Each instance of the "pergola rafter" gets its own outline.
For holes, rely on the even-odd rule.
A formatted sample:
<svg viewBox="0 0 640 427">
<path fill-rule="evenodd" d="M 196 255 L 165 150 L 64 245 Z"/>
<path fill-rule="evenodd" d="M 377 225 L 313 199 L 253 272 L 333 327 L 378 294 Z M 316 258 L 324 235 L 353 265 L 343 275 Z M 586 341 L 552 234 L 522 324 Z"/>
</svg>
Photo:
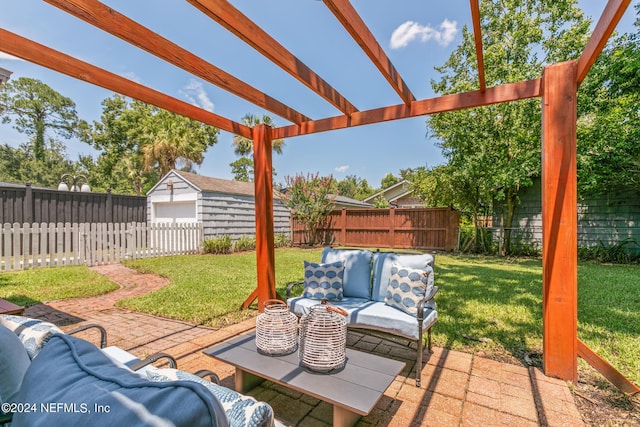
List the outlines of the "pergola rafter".
<svg viewBox="0 0 640 427">
<path fill-rule="evenodd" d="M 358 110 L 336 90 L 302 62 L 271 36 L 226 0 L 186 0 L 191 4 L 205 14 L 259 52 L 264 56 L 311 89 L 346 115 L 349 115 Z"/>
<path fill-rule="evenodd" d="M 224 0 L 187 0 L 247 43 L 342 111 L 345 115 L 313 120 L 280 103 L 95 0 L 44 0 L 179 67 L 294 123 L 275 129 L 262 124 L 250 128 L 131 81 L 0 28 L 0 50 L 34 63 L 242 136 L 253 139 L 255 168 L 257 287 L 244 304 L 257 298 L 260 310 L 266 300 L 275 297 L 275 272 L 271 140 L 325 131 L 537 97 L 542 99 L 543 265 L 543 361 L 545 374 L 573 381 L 577 381 L 577 356 L 581 356 L 623 391 L 633 394 L 639 393 L 640 389 L 602 359 L 577 338 L 577 270 L 576 153 L 577 89 L 588 73 L 630 3 L 630 0 L 609 0 L 579 60 L 545 66 L 541 78 L 486 88 L 478 0 L 470 0 L 478 66 L 479 90 L 427 99 L 416 100 L 368 28 L 348 0 L 322 0 L 378 68 L 401 98 L 404 103 L 363 111 L 351 110 L 350 104 L 316 75 L 279 44 L 269 47 L 270 36 L 260 30 L 253 36 L 252 28 L 240 28 L 243 24 L 255 25 Z"/>
<path fill-rule="evenodd" d="M 323 0 L 323 1 L 371 60 L 398 94 L 403 101 L 405 105 L 409 106 L 416 99 L 379 44 L 376 39 L 367 26 L 348 0 Z"/>
<path fill-rule="evenodd" d="M 290 107 L 251 86 L 243 81 L 226 72 L 111 8 L 96 0 L 43 0 L 80 19 L 156 56 L 206 81 L 294 123 L 301 123 L 310 119 Z"/>
</svg>

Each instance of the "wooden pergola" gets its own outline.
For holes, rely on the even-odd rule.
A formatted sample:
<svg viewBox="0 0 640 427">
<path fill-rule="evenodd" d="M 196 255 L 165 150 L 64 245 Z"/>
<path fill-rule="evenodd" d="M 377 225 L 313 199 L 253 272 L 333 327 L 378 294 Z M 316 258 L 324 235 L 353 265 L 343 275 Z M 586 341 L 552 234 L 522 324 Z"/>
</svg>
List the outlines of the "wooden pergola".
<svg viewBox="0 0 640 427">
<path fill-rule="evenodd" d="M 577 338 L 577 198 L 576 151 L 577 89 L 598 57 L 631 0 L 609 0 L 579 59 L 546 66 L 540 78 L 486 88 L 479 0 L 470 0 L 478 69 L 478 90 L 426 99 L 416 99 L 363 20 L 348 0 L 322 0 L 400 97 L 399 104 L 361 111 L 271 36 L 226 0 L 186 0 L 204 14 L 232 33 L 332 105 L 341 113 L 336 116 L 314 119 L 286 105 L 96 0 L 43 0 L 48 3 L 147 52 L 290 122 L 287 126 L 272 128 L 262 124 L 252 128 L 195 106 L 0 28 L 0 51 L 104 88 L 251 139 L 254 144 L 257 249 L 257 288 L 247 300 L 250 304 L 256 297 L 261 308 L 263 302 L 276 297 L 273 217 L 272 140 L 445 112 L 537 97 L 542 100 L 542 191 L 543 249 L 543 362 L 546 375 L 573 381 L 577 381 L 577 357 L 582 357 L 625 392 L 636 393 L 640 390 Z"/>
</svg>

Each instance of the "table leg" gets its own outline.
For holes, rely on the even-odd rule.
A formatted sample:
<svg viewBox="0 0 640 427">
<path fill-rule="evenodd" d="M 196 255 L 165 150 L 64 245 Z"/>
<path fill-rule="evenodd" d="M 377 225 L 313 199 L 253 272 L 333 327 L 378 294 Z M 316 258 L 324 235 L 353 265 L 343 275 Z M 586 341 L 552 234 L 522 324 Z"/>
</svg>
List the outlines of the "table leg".
<svg viewBox="0 0 640 427">
<path fill-rule="evenodd" d="M 252 374 L 241 369 L 236 366 L 235 379 L 235 390 L 241 393 L 245 393 L 265 381 L 265 379 Z"/>
<path fill-rule="evenodd" d="M 351 427 L 355 425 L 359 419 L 360 419 L 361 415 L 333 404 L 333 427 Z"/>
</svg>

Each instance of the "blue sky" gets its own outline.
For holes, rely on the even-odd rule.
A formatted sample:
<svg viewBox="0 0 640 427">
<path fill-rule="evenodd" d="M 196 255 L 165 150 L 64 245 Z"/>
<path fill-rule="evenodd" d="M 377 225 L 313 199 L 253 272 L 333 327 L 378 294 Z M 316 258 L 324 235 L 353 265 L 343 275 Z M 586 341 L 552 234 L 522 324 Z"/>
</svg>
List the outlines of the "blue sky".
<svg viewBox="0 0 640 427">
<path fill-rule="evenodd" d="M 263 114 L 262 110 L 73 17 L 40 0 L 0 1 L 0 27 L 239 122 L 245 113 Z M 396 104 L 402 102 L 382 76 L 320 0 L 231 0 L 233 4 L 333 86 L 360 110 Z M 338 180 L 352 174 L 364 178 L 375 188 L 387 173 L 398 175 L 400 169 L 441 164 L 444 160 L 435 141 L 426 138 L 425 119 L 421 117 L 287 139 L 283 155 L 273 155 L 278 182 L 283 182 L 285 176 L 309 172 L 335 176 Z M 280 101 L 315 119 L 339 115 L 336 109 L 184 1 L 166 0 L 143 1 L 111 0 L 103 2 Z M 442 2 L 419 0 L 353 0 L 352 2 L 416 97 L 421 99 L 433 96 L 429 80 L 438 76 L 432 67 L 443 64 L 460 40 L 462 26 L 470 26 L 469 2 L 465 1 Z M 0 54 L 0 67 L 13 71 L 12 78 L 27 77 L 39 79 L 76 103 L 79 116 L 88 121 L 99 120 L 102 100 L 110 96 L 111 92 L 30 63 Z M 221 132 L 217 143 L 206 152 L 204 164 L 195 170 L 203 175 L 232 179 L 229 163 L 237 159 L 232 150 L 232 134 Z M 0 124 L 0 142 L 16 146 L 27 139 L 7 125 Z M 599 17 L 606 1 L 578 0 L 586 15 L 594 19 Z M 75 160 L 78 154 L 97 154 L 90 146 L 76 141 L 67 141 L 68 156 Z M 631 31 L 634 19 L 634 1 L 625 14 L 617 31 Z M 272 115 L 277 125 L 287 125 L 288 121 Z"/>
</svg>

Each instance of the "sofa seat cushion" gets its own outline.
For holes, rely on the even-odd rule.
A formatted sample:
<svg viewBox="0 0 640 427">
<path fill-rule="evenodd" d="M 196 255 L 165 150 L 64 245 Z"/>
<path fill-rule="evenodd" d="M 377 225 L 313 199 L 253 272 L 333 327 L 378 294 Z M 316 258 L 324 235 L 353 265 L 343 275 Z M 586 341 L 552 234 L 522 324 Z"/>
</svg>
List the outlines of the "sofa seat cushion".
<svg viewBox="0 0 640 427">
<path fill-rule="evenodd" d="M 426 270 L 433 267 L 434 257 L 430 254 L 417 254 L 399 255 L 395 253 L 387 253 L 381 252 L 373 254 L 373 268 L 372 295 L 371 299 L 375 301 L 384 302 L 387 292 L 387 288 L 391 274 L 391 268 L 393 263 L 399 264 L 405 267 Z M 431 301 L 427 306 L 431 308 L 435 309 L 435 302 Z M 433 282 L 433 274 L 430 281 Z"/>
<path fill-rule="evenodd" d="M 20 412 L 13 415 L 12 427 L 28 426 L 32 427 L 58 425 L 63 426 L 166 426 L 229 426 L 222 404 L 203 386 L 190 381 L 152 382 L 138 374 L 116 365 L 99 349 L 90 343 L 71 336 L 55 334 L 32 362 L 24 377 L 17 401 L 24 402 L 45 403 L 44 407 L 38 407 L 36 412 Z"/>
<path fill-rule="evenodd" d="M 340 301 L 331 302 L 332 305 L 345 309 L 347 313 L 347 327 L 378 330 L 414 340 L 418 340 L 418 325 L 416 317 L 381 302 L 371 301 L 365 298 L 345 298 Z M 318 304 L 318 301 L 300 297 L 288 299 L 291 311 L 300 316 L 308 312 L 311 306 Z M 437 311 L 425 307 L 423 325 L 424 331 L 437 321 Z"/>
<path fill-rule="evenodd" d="M 16 334 L 5 327 L 0 325 L 0 403 L 15 402 L 15 398 L 21 386 L 23 378 L 27 370 L 30 365 L 31 361 L 24 347 Z"/>
<path fill-rule="evenodd" d="M 366 250 L 346 250 L 327 247 L 323 250 L 321 263 L 331 263 L 341 261 L 344 263 L 343 288 L 344 297 L 356 297 L 369 299 L 371 295 L 371 264 L 373 256 L 373 252 Z"/>
<path fill-rule="evenodd" d="M 246 396 L 228 388 L 216 384 L 205 380 L 193 374 L 179 370 L 169 368 L 161 369 L 153 368 L 146 371 L 147 377 L 152 381 L 191 381 L 199 383 L 205 386 L 221 403 L 224 408 L 231 427 L 270 427 L 274 425 L 274 415 L 273 410 L 270 405 L 264 402 L 260 402 L 250 396 Z"/>
<path fill-rule="evenodd" d="M 0 324 L 15 333 L 21 341 L 29 356 L 33 360 L 38 354 L 53 334 L 62 333 L 61 329 L 51 323 L 26 317 L 13 315 L 0 315 Z"/>
</svg>

